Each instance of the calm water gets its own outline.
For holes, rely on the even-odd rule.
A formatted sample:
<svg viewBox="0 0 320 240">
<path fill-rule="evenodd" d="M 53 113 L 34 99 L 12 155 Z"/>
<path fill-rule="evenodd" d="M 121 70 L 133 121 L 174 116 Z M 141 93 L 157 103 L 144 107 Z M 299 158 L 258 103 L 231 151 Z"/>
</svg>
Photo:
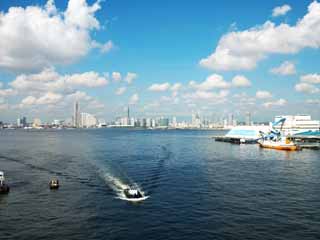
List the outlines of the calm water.
<svg viewBox="0 0 320 240">
<path fill-rule="evenodd" d="M 11 186 L 11 192 L 7 195 L 0 195 L 0 239 L 238 239 L 320 239 L 320 151 L 306 150 L 299 152 L 286 152 L 262 149 L 255 145 L 235 145 L 213 141 L 210 136 L 222 133 L 210 131 L 147 131 L 116 129 L 93 130 L 29 131 L 10 130 L 0 131 L 0 169 L 5 171 L 7 179 Z M 125 184 L 137 184 L 150 198 L 140 204 L 134 204 L 118 199 L 118 190 Z M 59 177 L 62 187 L 57 191 L 49 191 L 48 182 L 53 177 Z"/>
</svg>

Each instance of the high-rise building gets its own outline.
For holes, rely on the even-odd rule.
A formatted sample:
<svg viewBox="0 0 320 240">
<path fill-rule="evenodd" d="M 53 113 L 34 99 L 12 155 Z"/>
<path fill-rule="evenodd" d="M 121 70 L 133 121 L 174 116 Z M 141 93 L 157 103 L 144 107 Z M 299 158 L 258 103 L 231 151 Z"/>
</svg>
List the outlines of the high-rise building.
<svg viewBox="0 0 320 240">
<path fill-rule="evenodd" d="M 128 105 L 127 112 L 127 118 L 130 119 L 130 110 Z"/>
<path fill-rule="evenodd" d="M 23 119 L 19 118 L 17 120 L 17 127 L 22 127 L 22 121 L 21 120 Z"/>
<path fill-rule="evenodd" d="M 246 121 L 245 122 L 247 126 L 251 126 L 252 125 L 251 114 L 250 112 L 246 112 Z"/>
<path fill-rule="evenodd" d="M 200 128 L 201 126 L 201 121 L 200 117 L 198 113 L 194 114 L 192 114 L 192 127 L 196 128 Z"/>
<path fill-rule="evenodd" d="M 78 128 L 79 126 L 80 128 L 80 117 L 79 108 L 79 104 L 77 100 L 74 105 L 74 109 L 73 122 L 74 127 Z"/>
<path fill-rule="evenodd" d="M 17 121 L 17 127 L 26 127 L 27 126 L 27 122 L 26 117 L 21 117 L 23 118 L 18 118 Z"/>
<path fill-rule="evenodd" d="M 97 118 L 93 115 L 88 113 L 81 113 L 80 116 L 80 127 L 84 128 L 88 128 L 97 126 L 98 124 Z"/>
<path fill-rule="evenodd" d="M 173 117 L 172 122 L 172 127 L 176 128 L 177 126 L 177 121 L 176 117 Z"/>
<path fill-rule="evenodd" d="M 169 125 L 169 119 L 167 118 L 161 117 L 158 121 L 158 126 L 161 127 L 168 127 Z"/>
</svg>

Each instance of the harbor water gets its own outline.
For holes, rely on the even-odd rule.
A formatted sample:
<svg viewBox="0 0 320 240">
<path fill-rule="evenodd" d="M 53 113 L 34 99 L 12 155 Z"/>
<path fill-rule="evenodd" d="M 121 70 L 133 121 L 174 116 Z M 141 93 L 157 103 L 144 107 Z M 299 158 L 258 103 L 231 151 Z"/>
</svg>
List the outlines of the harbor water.
<svg viewBox="0 0 320 240">
<path fill-rule="evenodd" d="M 7 182 L 10 186 L 10 194 L 0 196 L 0 239 L 135 239 L 274 239 L 293 240 L 320 239 L 320 151 L 304 149 L 303 151 L 291 152 L 263 149 L 256 145 L 239 145 L 222 142 L 216 142 L 210 137 L 224 133 L 216 131 L 105 129 L 76 130 L 0 130 L 0 170 L 4 171 Z M 122 191 L 126 186 L 134 186 L 150 197 L 141 203 L 132 203 L 119 199 Z M 61 186 L 58 190 L 50 190 L 48 184 L 52 178 L 58 178 Z"/>
</svg>

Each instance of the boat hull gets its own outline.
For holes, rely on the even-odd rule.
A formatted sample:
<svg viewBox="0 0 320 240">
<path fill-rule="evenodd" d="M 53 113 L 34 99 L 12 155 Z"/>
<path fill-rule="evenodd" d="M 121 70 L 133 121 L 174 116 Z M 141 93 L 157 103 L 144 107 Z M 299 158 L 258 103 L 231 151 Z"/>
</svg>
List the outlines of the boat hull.
<svg viewBox="0 0 320 240">
<path fill-rule="evenodd" d="M 134 202 L 140 202 L 145 200 L 149 198 L 149 196 L 143 196 L 145 197 L 137 198 L 132 198 L 120 197 L 118 198 L 125 201 Z"/>
<path fill-rule="evenodd" d="M 259 143 L 260 147 L 262 148 L 266 148 L 279 150 L 290 151 L 295 151 L 299 150 L 299 147 L 296 145 L 291 145 L 277 144 L 261 143 Z"/>
</svg>

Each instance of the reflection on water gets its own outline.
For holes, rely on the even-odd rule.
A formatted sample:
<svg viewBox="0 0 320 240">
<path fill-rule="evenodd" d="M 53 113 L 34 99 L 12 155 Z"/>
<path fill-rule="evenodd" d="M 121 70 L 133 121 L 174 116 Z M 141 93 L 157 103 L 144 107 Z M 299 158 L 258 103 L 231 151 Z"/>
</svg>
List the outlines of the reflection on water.
<svg viewBox="0 0 320 240">
<path fill-rule="evenodd" d="M 211 131 L 143 131 L 119 129 L 98 129 L 100 130 L 22 131 L 0 131 L 0 169 L 4 171 L 11 186 L 10 195 L 0 195 L 0 239 L 204 239 L 318 239 L 320 234 L 320 151 L 306 150 L 295 152 L 278 151 L 270 149 L 262 149 L 255 145 L 237 145 L 214 141 L 210 137 L 219 133 Z M 151 197 L 138 205 L 117 199 L 127 185 L 138 187 Z M 57 191 L 49 191 L 48 182 L 53 177 L 59 178 L 62 187 Z"/>
</svg>

